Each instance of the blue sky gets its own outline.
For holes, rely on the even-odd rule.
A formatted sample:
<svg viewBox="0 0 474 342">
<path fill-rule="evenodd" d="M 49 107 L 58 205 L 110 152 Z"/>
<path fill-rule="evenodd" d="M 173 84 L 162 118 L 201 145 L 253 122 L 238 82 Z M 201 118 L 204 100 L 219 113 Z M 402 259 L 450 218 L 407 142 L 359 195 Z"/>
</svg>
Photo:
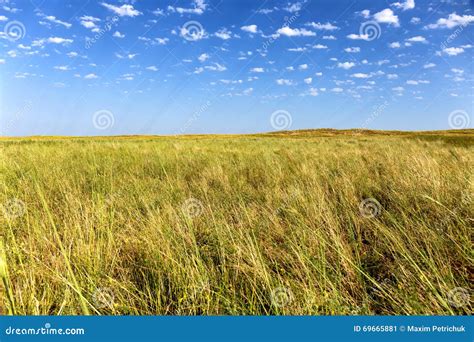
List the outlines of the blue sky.
<svg viewBox="0 0 474 342">
<path fill-rule="evenodd" d="M 472 1 L 408 1 L 322 0 L 316 1 L 196 0 L 170 1 L 0 0 L 0 134 L 5 135 L 78 135 L 239 133 L 324 127 L 417 130 L 461 128 L 473 128 L 473 43 L 474 6 Z"/>
</svg>

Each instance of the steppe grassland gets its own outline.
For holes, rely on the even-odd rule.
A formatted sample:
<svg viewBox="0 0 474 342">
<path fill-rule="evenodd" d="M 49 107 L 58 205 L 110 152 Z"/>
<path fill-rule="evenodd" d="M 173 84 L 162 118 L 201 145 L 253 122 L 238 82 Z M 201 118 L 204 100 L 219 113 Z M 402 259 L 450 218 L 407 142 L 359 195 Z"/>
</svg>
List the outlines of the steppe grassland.
<svg viewBox="0 0 474 342">
<path fill-rule="evenodd" d="M 343 134 L 331 136 L 306 134 L 282 136 L 235 136 L 127 138 L 41 138 L 0 140 L 1 213 L 0 218 L 0 312 L 4 314 L 379 314 L 460 314 L 473 312 L 468 293 L 472 282 L 472 250 L 473 134 L 453 137 Z"/>
</svg>

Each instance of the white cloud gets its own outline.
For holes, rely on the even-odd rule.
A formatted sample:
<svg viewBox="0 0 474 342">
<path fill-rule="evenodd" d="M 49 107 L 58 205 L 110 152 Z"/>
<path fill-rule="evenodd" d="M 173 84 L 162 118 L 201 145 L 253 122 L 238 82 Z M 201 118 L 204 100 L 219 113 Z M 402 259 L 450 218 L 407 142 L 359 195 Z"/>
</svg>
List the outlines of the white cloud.
<svg viewBox="0 0 474 342">
<path fill-rule="evenodd" d="M 416 36 L 412 37 L 406 40 L 409 42 L 420 42 L 425 43 L 426 41 L 426 39 L 422 36 Z"/>
<path fill-rule="evenodd" d="M 446 54 L 450 56 L 455 56 L 464 52 L 465 50 L 461 47 L 450 47 L 448 48 L 444 48 L 443 51 Z"/>
<path fill-rule="evenodd" d="M 398 79 L 398 75 L 396 74 L 387 74 L 387 77 L 389 80 Z"/>
<path fill-rule="evenodd" d="M 81 25 L 86 28 L 94 30 L 95 29 L 99 30 L 96 23 L 100 22 L 100 19 L 92 16 L 83 16 L 79 18 L 80 22 Z"/>
<path fill-rule="evenodd" d="M 369 40 L 369 35 L 367 34 L 350 34 L 346 36 L 348 39 L 355 40 Z"/>
<path fill-rule="evenodd" d="M 7 21 L 8 19 L 6 16 L 0 15 L 0 21 Z"/>
<path fill-rule="evenodd" d="M 446 28 L 450 29 L 455 27 L 458 26 L 466 26 L 472 22 L 474 22 L 474 16 L 472 15 L 464 15 L 460 16 L 455 13 L 451 13 L 445 20 L 445 18 L 441 18 L 434 24 L 427 25 L 426 27 L 431 29 L 442 28 Z"/>
<path fill-rule="evenodd" d="M 145 68 L 147 69 L 145 70 L 154 71 L 156 71 L 154 72 L 158 71 L 158 68 L 155 66 L 149 66 Z"/>
<path fill-rule="evenodd" d="M 68 53 L 67 52 L 67 56 L 73 58 L 78 56 L 78 53 L 73 51 Z"/>
<path fill-rule="evenodd" d="M 312 79 L 310 76 L 309 78 L 305 78 L 304 81 L 306 84 L 311 84 L 312 83 Z"/>
<path fill-rule="evenodd" d="M 352 74 L 351 77 L 358 78 L 370 78 L 371 76 L 367 74 L 363 73 L 354 73 L 356 74 Z"/>
<path fill-rule="evenodd" d="M 417 85 L 419 84 L 418 81 L 414 80 L 408 80 L 407 79 L 406 84 L 411 85 Z"/>
<path fill-rule="evenodd" d="M 115 31 L 113 35 L 113 37 L 119 38 L 123 38 L 126 36 L 118 31 Z"/>
<path fill-rule="evenodd" d="M 254 67 L 256 68 L 252 68 L 250 71 L 254 73 L 263 73 L 264 71 L 264 69 L 260 67 Z"/>
<path fill-rule="evenodd" d="M 318 30 L 325 30 L 330 31 L 340 29 L 336 26 L 335 26 L 328 22 L 324 24 L 312 22 L 311 23 L 307 23 L 306 25 Z"/>
<path fill-rule="evenodd" d="M 316 33 L 313 32 L 305 29 L 304 28 L 300 29 L 293 29 L 287 26 L 285 26 L 277 30 L 277 35 L 284 35 L 289 37 L 304 36 L 316 36 Z"/>
<path fill-rule="evenodd" d="M 69 28 L 73 25 L 72 24 L 62 21 L 58 19 L 54 16 L 45 16 L 44 18 L 49 21 L 57 24 L 62 25 L 67 28 Z"/>
<path fill-rule="evenodd" d="M 198 58 L 198 59 L 200 62 L 204 62 L 210 58 L 210 56 L 206 53 L 201 54 Z"/>
<path fill-rule="evenodd" d="M 277 79 L 276 82 L 278 85 L 285 85 L 289 86 L 294 85 L 294 82 L 290 80 L 286 79 Z"/>
<path fill-rule="evenodd" d="M 88 75 L 84 76 L 84 79 L 96 79 L 99 77 L 93 73 L 89 73 L 91 74 L 86 74 Z"/>
<path fill-rule="evenodd" d="M 343 89 L 338 87 L 334 87 L 336 88 L 332 88 L 331 91 L 336 93 L 340 93 L 343 92 Z"/>
<path fill-rule="evenodd" d="M 302 52 L 306 51 L 306 48 L 300 47 L 296 48 L 289 48 L 288 51 L 293 52 Z"/>
<path fill-rule="evenodd" d="M 241 30 L 251 33 L 257 33 L 257 25 L 253 25 L 255 24 L 251 25 L 243 26 L 242 25 Z"/>
<path fill-rule="evenodd" d="M 62 65 L 64 66 L 55 66 L 54 69 L 62 71 L 67 71 L 71 69 L 66 65 Z"/>
<path fill-rule="evenodd" d="M 284 10 L 289 12 L 292 13 L 300 11 L 303 5 L 303 3 L 301 2 L 296 2 L 292 4 L 289 3 L 287 7 L 283 8 Z"/>
<path fill-rule="evenodd" d="M 368 17 L 369 19 L 370 14 L 370 10 L 364 10 L 360 12 L 360 15 L 363 17 L 367 19 Z"/>
<path fill-rule="evenodd" d="M 5 64 L 5 60 L 4 59 L 0 59 L 0 64 Z"/>
<path fill-rule="evenodd" d="M 33 41 L 32 46 L 42 46 L 44 43 L 61 44 L 65 45 L 73 42 L 73 40 L 72 39 L 57 37 L 50 37 L 46 39 L 41 39 Z"/>
<path fill-rule="evenodd" d="M 316 73 L 315 74 L 315 75 L 320 77 L 321 76 L 324 74 L 322 72 L 318 72 Z"/>
<path fill-rule="evenodd" d="M 230 31 L 225 28 L 222 29 L 218 31 L 214 34 L 215 36 L 221 39 L 226 40 L 230 39 L 232 36 Z"/>
<path fill-rule="evenodd" d="M 401 46 L 399 42 L 393 42 L 389 44 L 389 47 L 392 48 L 400 48 Z"/>
<path fill-rule="evenodd" d="M 311 87 L 309 90 L 309 95 L 313 96 L 317 96 L 319 95 L 318 90 L 319 89 L 315 88 Z"/>
<path fill-rule="evenodd" d="M 203 67 L 207 70 L 222 72 L 228 69 L 226 67 L 221 65 L 218 63 L 214 63 L 214 65 L 207 66 Z"/>
<path fill-rule="evenodd" d="M 160 45 L 165 45 L 169 42 L 169 38 L 155 38 L 155 41 Z"/>
<path fill-rule="evenodd" d="M 126 4 L 125 4 L 121 6 L 120 7 L 105 3 L 101 3 L 101 5 L 112 11 L 116 14 L 120 16 L 125 16 L 134 17 L 142 14 L 142 13 L 135 9 L 132 5 Z"/>
<path fill-rule="evenodd" d="M 254 90 L 251 86 L 250 88 L 248 88 L 244 90 L 243 90 L 242 94 L 243 92 L 243 95 L 250 95 L 253 91 Z"/>
<path fill-rule="evenodd" d="M 325 49 L 329 48 L 325 45 L 319 44 L 315 45 L 314 44 L 313 49 Z"/>
<path fill-rule="evenodd" d="M 349 48 L 345 48 L 344 51 L 350 53 L 356 53 L 360 52 L 360 48 L 358 47 L 347 47 Z"/>
<path fill-rule="evenodd" d="M 410 21 L 410 23 L 415 24 L 417 24 L 421 22 L 421 19 L 418 17 L 413 17 Z"/>
<path fill-rule="evenodd" d="M 138 55 L 139 54 L 129 54 L 123 55 L 116 53 L 115 52 L 116 57 L 120 59 L 132 59 Z"/>
<path fill-rule="evenodd" d="M 158 8 L 152 12 L 153 14 L 157 16 L 161 16 L 165 15 L 164 11 L 162 9 Z"/>
<path fill-rule="evenodd" d="M 393 11 L 388 8 L 374 14 L 374 18 L 377 22 L 382 23 L 392 24 L 395 26 L 399 26 L 399 21 L 398 16 L 394 15 Z"/>
<path fill-rule="evenodd" d="M 345 62 L 343 63 L 338 63 L 338 67 L 347 70 L 355 66 L 355 63 L 351 62 Z"/>
<path fill-rule="evenodd" d="M 397 8 L 403 9 L 404 11 L 412 9 L 416 8 L 415 7 L 415 1 L 413 0 L 406 0 L 405 2 L 401 3 L 400 2 L 392 3 L 391 6 L 393 6 Z"/>
<path fill-rule="evenodd" d="M 455 73 L 460 75 L 464 73 L 464 70 L 455 68 L 452 68 L 451 71 Z"/>
<path fill-rule="evenodd" d="M 301 70 L 307 70 L 308 68 L 308 64 L 302 64 L 300 65 L 299 65 L 298 69 Z"/>
<path fill-rule="evenodd" d="M 429 63 L 427 64 L 426 64 L 422 67 L 425 69 L 427 69 L 432 68 L 436 66 L 437 65 L 433 63 Z"/>
<path fill-rule="evenodd" d="M 191 14 L 202 15 L 205 11 L 207 9 L 207 5 L 204 0 L 194 0 L 193 3 L 194 8 L 184 8 L 180 7 L 168 6 L 167 9 L 170 12 L 176 12 L 180 14 Z"/>
<path fill-rule="evenodd" d="M 399 86 L 400 87 L 396 87 L 392 88 L 393 91 L 398 92 L 403 92 L 405 89 L 403 87 Z"/>
<path fill-rule="evenodd" d="M 326 35 L 322 37 L 324 38 L 322 39 L 327 40 L 336 40 L 336 37 L 332 35 Z"/>
</svg>

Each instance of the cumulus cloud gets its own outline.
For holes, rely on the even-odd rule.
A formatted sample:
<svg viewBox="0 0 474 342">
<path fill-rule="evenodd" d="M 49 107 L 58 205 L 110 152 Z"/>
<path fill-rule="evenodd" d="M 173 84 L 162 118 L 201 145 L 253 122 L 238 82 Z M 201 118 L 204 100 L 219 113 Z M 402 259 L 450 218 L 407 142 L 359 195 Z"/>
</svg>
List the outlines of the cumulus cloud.
<svg viewBox="0 0 474 342">
<path fill-rule="evenodd" d="M 345 69 L 346 70 L 350 69 L 355 66 L 355 63 L 351 62 L 346 62 L 342 63 L 338 63 L 338 67 L 341 68 Z"/>
<path fill-rule="evenodd" d="M 310 22 L 305 25 L 314 28 L 312 29 L 321 30 L 325 30 L 330 31 L 339 29 L 338 27 L 328 22 L 323 24 L 321 23 Z"/>
<path fill-rule="evenodd" d="M 455 13 L 453 13 L 448 16 L 448 18 L 440 18 L 436 23 L 425 26 L 430 29 L 445 28 L 451 29 L 457 26 L 466 26 L 473 22 L 474 22 L 474 16 L 472 15 L 458 15 Z"/>
<path fill-rule="evenodd" d="M 350 34 L 346 36 L 348 37 L 346 38 L 353 40 L 369 40 L 369 35 L 367 34 Z"/>
<path fill-rule="evenodd" d="M 370 78 L 371 76 L 365 73 L 355 73 L 350 76 L 356 78 L 361 78 L 365 79 L 366 78 Z"/>
<path fill-rule="evenodd" d="M 105 4 L 104 2 L 100 4 L 113 12 L 119 16 L 125 16 L 134 17 L 142 14 L 141 12 L 135 9 L 132 5 L 126 4 L 123 5 L 119 7 L 117 6 L 106 3 Z"/>
<path fill-rule="evenodd" d="M 406 1 L 402 3 L 398 2 L 392 3 L 391 6 L 401 9 L 405 11 L 407 10 L 414 9 L 415 7 L 415 1 L 413 0 L 406 0 Z"/>
<path fill-rule="evenodd" d="M 224 29 L 221 29 L 214 34 L 217 37 L 223 40 L 227 40 L 231 38 L 232 37 L 232 33 L 228 30 L 226 28 L 222 28 Z"/>
<path fill-rule="evenodd" d="M 345 48 L 344 51 L 350 53 L 356 53 L 360 52 L 360 48 L 358 47 L 347 47 L 349 48 Z"/>
<path fill-rule="evenodd" d="M 390 9 L 388 8 L 374 14 L 374 18 L 377 22 L 381 23 L 392 24 L 398 27 L 399 25 L 399 21 L 398 16 L 394 14 L 394 12 Z"/>
<path fill-rule="evenodd" d="M 96 23 L 100 22 L 100 19 L 92 16 L 83 16 L 79 18 L 80 22 L 80 24 L 84 27 L 88 29 L 90 29 L 95 32 L 100 30 L 99 29 Z"/>
<path fill-rule="evenodd" d="M 455 56 L 465 52 L 464 48 L 460 47 L 448 47 L 443 49 L 443 53 L 444 53 L 450 56 Z"/>
<path fill-rule="evenodd" d="M 294 85 L 294 82 L 292 80 L 284 79 L 277 79 L 276 82 L 278 85 L 285 85 L 289 86 Z"/>
<path fill-rule="evenodd" d="M 210 58 L 210 56 L 206 53 L 201 54 L 198 58 L 198 59 L 200 62 L 204 62 Z"/>
<path fill-rule="evenodd" d="M 252 68 L 251 71 L 251 72 L 256 73 L 263 73 L 264 71 L 264 69 L 260 67 L 254 67 L 256 68 Z"/>
<path fill-rule="evenodd" d="M 399 42 L 393 42 L 389 44 L 389 47 L 392 48 L 400 48 L 401 46 Z"/>
<path fill-rule="evenodd" d="M 115 31 L 113 35 L 113 37 L 119 38 L 123 38 L 126 36 L 118 31 Z"/>
<path fill-rule="evenodd" d="M 253 25 L 242 26 L 241 29 L 241 30 L 251 33 L 255 33 L 253 34 L 257 33 L 257 25 L 251 24 Z"/>
<path fill-rule="evenodd" d="M 301 2 L 296 2 L 292 4 L 290 3 L 289 2 L 288 6 L 283 8 L 284 10 L 289 12 L 292 13 L 300 11 L 302 9 L 303 3 Z"/>
<path fill-rule="evenodd" d="M 86 75 L 85 74 L 84 79 L 97 79 L 98 77 L 96 74 L 92 73 Z"/>
<path fill-rule="evenodd" d="M 406 40 L 409 42 L 418 42 L 425 43 L 426 41 L 426 39 L 422 36 L 416 36 L 412 37 Z"/>
<path fill-rule="evenodd" d="M 58 19 L 54 16 L 44 16 L 44 20 L 45 19 L 56 24 L 57 24 L 61 25 L 69 29 L 69 28 L 73 25 L 64 21 L 62 21 Z"/>
<path fill-rule="evenodd" d="M 284 35 L 289 37 L 306 36 L 316 36 L 315 32 L 304 29 L 305 28 L 299 29 L 297 28 L 293 29 L 287 26 L 285 26 L 277 30 L 276 34 L 279 35 Z"/>
<path fill-rule="evenodd" d="M 319 44 L 317 44 L 313 46 L 313 49 L 326 49 L 329 48 L 325 45 Z"/>
<path fill-rule="evenodd" d="M 175 12 L 181 14 L 191 14 L 202 15 L 205 11 L 207 9 L 207 5 L 205 1 L 206 0 L 194 0 L 193 3 L 193 7 L 191 8 L 184 8 L 180 7 L 168 6 L 167 9 L 170 12 Z"/>
</svg>

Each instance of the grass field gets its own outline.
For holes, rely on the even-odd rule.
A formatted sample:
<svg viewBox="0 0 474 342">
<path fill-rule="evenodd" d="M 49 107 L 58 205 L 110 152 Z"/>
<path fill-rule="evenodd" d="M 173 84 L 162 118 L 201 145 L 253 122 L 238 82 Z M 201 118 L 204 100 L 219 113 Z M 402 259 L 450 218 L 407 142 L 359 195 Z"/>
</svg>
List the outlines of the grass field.
<svg viewBox="0 0 474 342">
<path fill-rule="evenodd" d="M 0 220 L 0 314 L 265 314 L 472 314 L 473 251 L 472 247 L 474 131 L 412 133 L 321 130 L 241 136 L 137 137 L 83 138 L 4 138 L 0 140 L 1 213 Z"/>
</svg>

